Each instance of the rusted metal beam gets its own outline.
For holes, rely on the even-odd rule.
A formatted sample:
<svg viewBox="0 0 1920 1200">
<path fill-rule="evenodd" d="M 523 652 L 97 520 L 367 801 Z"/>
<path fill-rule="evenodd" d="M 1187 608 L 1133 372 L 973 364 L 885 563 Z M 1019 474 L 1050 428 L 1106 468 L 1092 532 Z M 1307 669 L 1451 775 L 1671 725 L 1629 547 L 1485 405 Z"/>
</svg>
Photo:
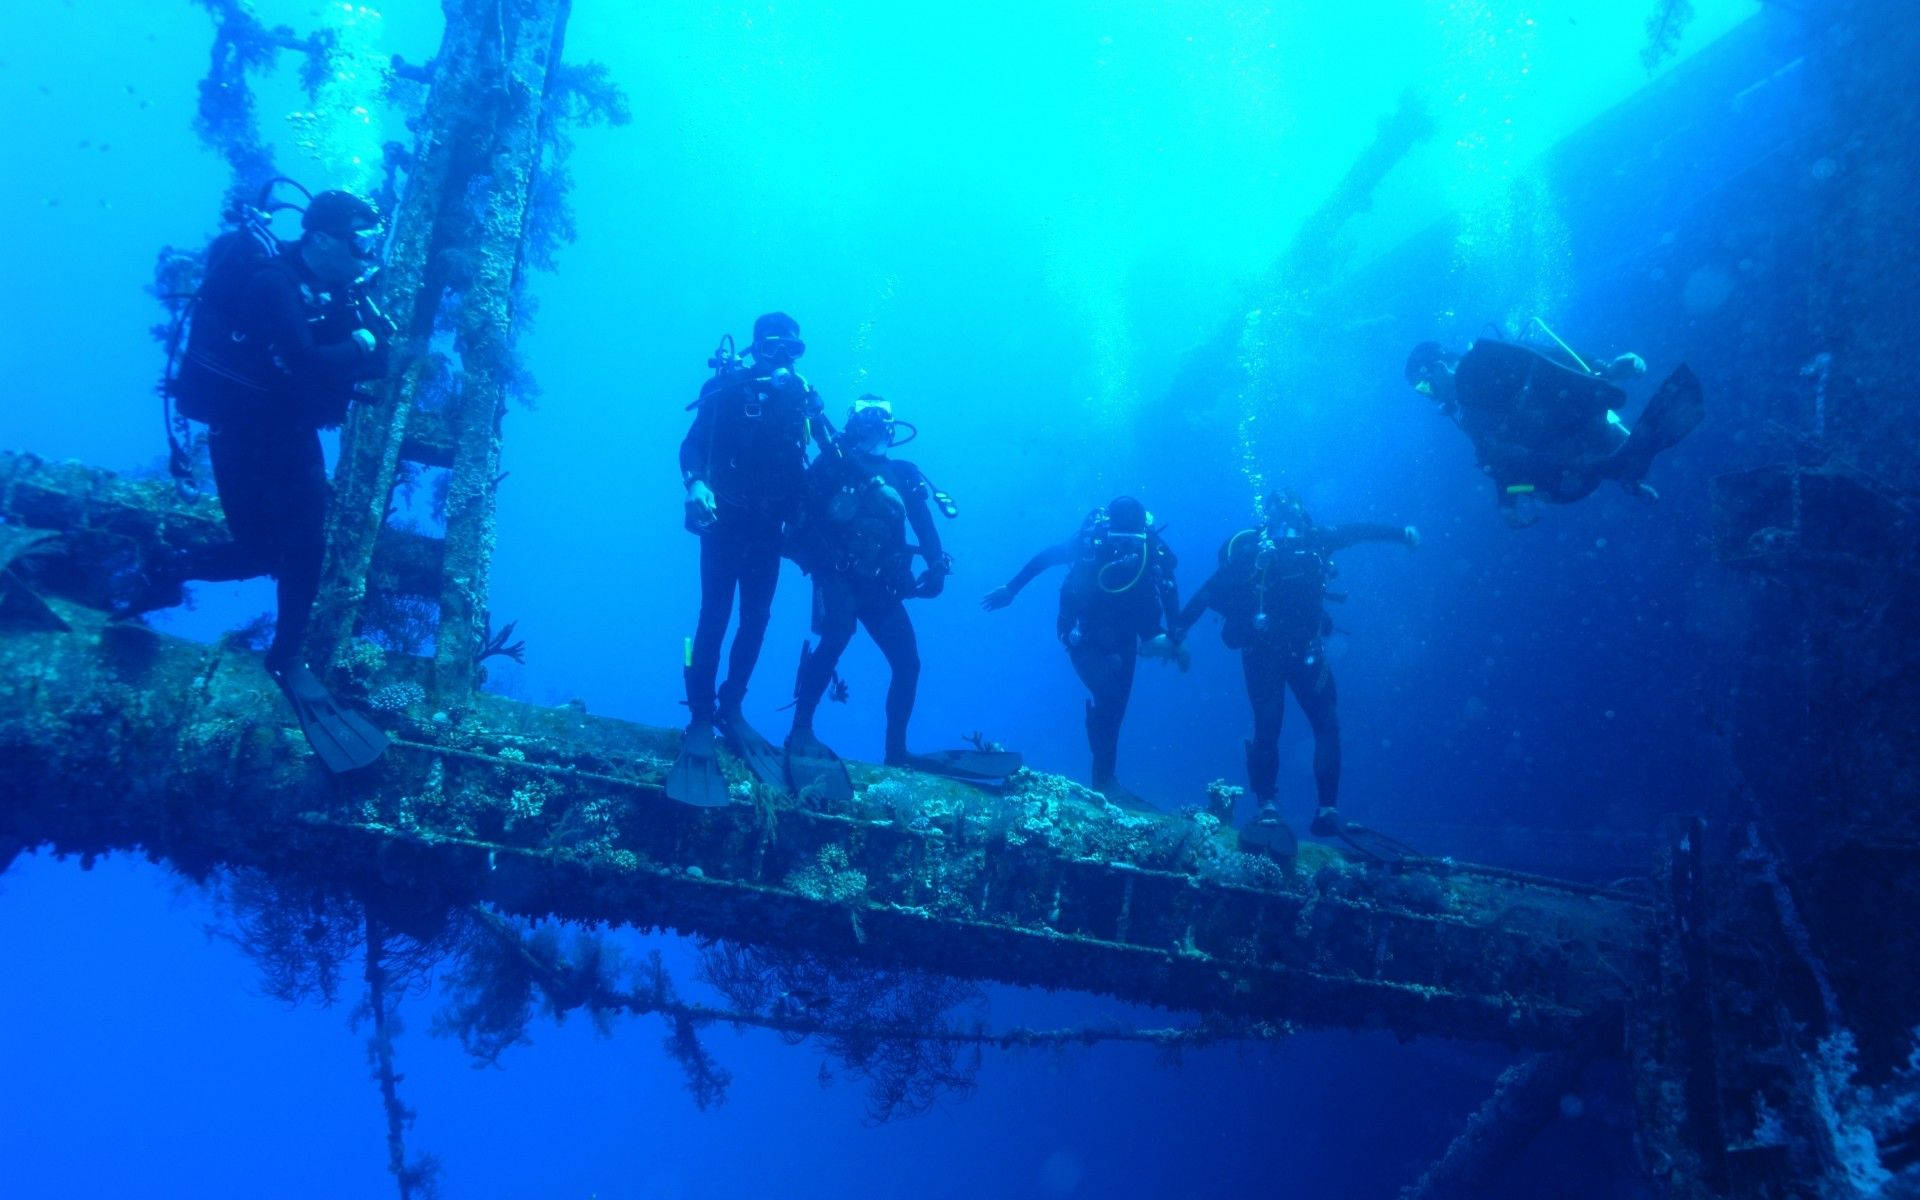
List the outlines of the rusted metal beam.
<svg viewBox="0 0 1920 1200">
<path fill-rule="evenodd" d="M 67 854 L 139 849 L 196 876 L 229 867 L 350 886 L 405 912 L 484 900 L 511 914 L 653 927 L 796 949 L 866 964 L 1101 993 L 1175 1009 L 1304 1026 L 1384 1029 L 1553 1047 L 1596 1018 L 1610 1020 L 1646 967 L 1642 908 L 1624 900 L 1471 873 L 1394 875 L 1357 868 L 1314 846 L 1294 874 L 1248 854 L 1204 813 L 1156 816 L 1121 812 L 1060 778 L 1026 773 L 1002 796 L 936 778 L 856 765 L 857 798 L 833 809 L 760 792 L 740 772 L 734 806 L 700 811 L 666 801 L 659 782 L 676 746 L 673 732 L 475 694 L 466 707 L 438 708 L 421 690 L 380 684 L 373 661 L 357 664 L 397 745 L 375 768 L 342 778 L 318 770 L 276 691 L 251 655 L 182 641 L 55 599 L 68 629 L 0 630 L 0 774 L 7 782 L 0 847 L 47 845 Z M 347 659 L 377 653 L 359 642 Z"/>
</svg>

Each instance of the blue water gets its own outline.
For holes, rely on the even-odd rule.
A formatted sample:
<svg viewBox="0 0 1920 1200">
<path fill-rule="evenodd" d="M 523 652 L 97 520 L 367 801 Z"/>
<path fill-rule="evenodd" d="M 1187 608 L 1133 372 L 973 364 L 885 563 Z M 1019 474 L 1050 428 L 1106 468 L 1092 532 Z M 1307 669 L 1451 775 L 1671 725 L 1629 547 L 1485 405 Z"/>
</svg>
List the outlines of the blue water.
<svg viewBox="0 0 1920 1200">
<path fill-rule="evenodd" d="M 508 415 L 491 610 L 528 641 L 527 665 L 495 668 L 490 686 L 523 699 L 678 725 L 680 653 L 698 601 L 673 456 L 714 342 L 772 307 L 797 315 L 810 348 L 801 366 L 836 415 L 861 391 L 885 393 L 922 434 L 906 454 L 958 498 L 964 516 L 943 529 L 957 569 L 942 599 L 912 605 L 925 665 L 914 742 L 939 747 L 974 729 L 1022 748 L 1033 765 L 1085 778 L 1080 689 L 1052 634 L 1052 579 L 995 615 L 974 600 L 1116 493 L 1138 494 L 1165 521 L 1191 591 L 1266 481 L 1297 487 L 1320 519 L 1419 525 L 1419 550 L 1367 545 L 1341 554 L 1335 638 L 1350 815 L 1446 841 L 1505 828 L 1570 836 L 1594 860 L 1715 784 L 1702 662 L 1718 627 L 1702 542 L 1706 481 L 1732 435 L 1711 426 L 1658 464 L 1658 510 L 1609 489 L 1518 534 L 1501 523 L 1463 437 L 1405 392 L 1399 365 L 1410 342 L 1543 315 L 1581 345 L 1646 355 L 1655 376 L 1689 358 L 1713 391 L 1725 288 L 1738 297 L 1740 266 L 1679 260 L 1714 215 L 1713 171 L 1765 145 L 1757 117 L 1689 153 L 1665 191 L 1557 185 L 1542 155 L 1648 83 L 1640 6 L 1379 2 L 1317 7 L 1010 5 L 930 13 L 903 5 L 679 6 L 643 22 L 623 5 L 578 4 L 566 54 L 604 62 L 633 102 L 630 126 L 579 131 L 572 167 L 579 238 L 530 288 L 539 310 L 521 345 L 542 395 Z M 1198 1051 L 1176 1068 L 1130 1046 L 988 1057 L 975 1093 L 917 1119 L 869 1129 L 857 1082 L 820 1086 L 818 1053 L 757 1035 L 708 1035 L 735 1082 L 723 1108 L 696 1112 L 653 1024 L 537 1026 L 499 1069 L 474 1072 L 415 995 L 399 1050 L 414 1149 L 442 1157 L 446 1196 L 1389 1196 L 1439 1153 L 1509 1060 L 1501 1049 L 1316 1032 L 1263 1051 Z M 1 879 L 0 1146 L 8 1196 L 390 1195 L 379 1105 L 348 1008 L 282 1007 L 258 994 L 256 967 L 216 935 L 207 900 L 132 858 L 95 867 L 27 858 Z M 213 233 L 226 172 L 189 127 L 211 26 L 196 6 L 70 3 L 36 9 L 34 35 L 0 50 L 6 131 L 0 202 L 12 296 L 0 342 L 14 401 L 0 410 L 0 445 L 135 471 L 159 463 L 157 305 L 142 290 L 161 244 L 198 245 Z M 1190 675 L 1143 662 L 1122 745 L 1121 777 L 1167 808 L 1197 802 L 1210 779 L 1240 780 L 1249 721 L 1238 663 L 1204 622 Z M 1285 334 L 1316 302 L 1311 279 L 1276 293 L 1260 276 L 1406 92 L 1428 108 L 1438 127 L 1340 236 L 1341 259 L 1363 278 L 1331 338 Z M 1535 1195 L 1635 1195 L 1604 1169 L 1624 1140 L 1616 1087 L 1595 1079 L 1585 1101 L 1514 1169 Z M 354 147 L 400 133 L 397 118 L 328 127 L 324 163 L 301 155 L 291 65 L 261 84 L 260 122 L 288 171 L 318 184 L 352 179 Z M 820 733 L 850 756 L 877 757 L 885 666 L 863 637 L 842 663 L 853 702 L 823 709 Z M 775 731 L 806 623 L 806 582 L 788 568 L 747 713 Z M 993 992 L 996 1025 L 1168 1020 L 1094 998 Z M 439 33 L 433 5 L 349 14 L 368 50 L 427 59 Z M 161 627 L 207 637 L 271 606 L 269 590 L 208 585 Z M 1311 743 L 1296 710 L 1282 742 L 1282 801 L 1295 823 L 1309 815 Z M 1673 70 L 1754 15 L 1752 0 L 1700 0 Z M 306 29 L 343 18 L 333 6 L 261 2 L 262 18 Z M 1198 360 L 1197 349 L 1233 327 L 1280 331 Z M 1778 66 L 1778 47 L 1758 41 L 1738 72 Z"/>
</svg>

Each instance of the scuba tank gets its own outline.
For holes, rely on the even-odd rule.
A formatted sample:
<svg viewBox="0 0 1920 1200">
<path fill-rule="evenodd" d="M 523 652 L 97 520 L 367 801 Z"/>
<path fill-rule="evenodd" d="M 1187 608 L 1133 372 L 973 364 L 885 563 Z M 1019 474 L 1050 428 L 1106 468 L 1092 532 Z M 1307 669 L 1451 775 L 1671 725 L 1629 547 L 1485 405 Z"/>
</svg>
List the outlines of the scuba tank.
<svg viewBox="0 0 1920 1200">
<path fill-rule="evenodd" d="M 212 289 L 217 295 L 245 280 L 254 266 L 278 257 L 284 249 L 270 227 L 273 217 L 281 211 L 304 211 L 303 204 L 275 199 L 275 190 L 284 183 L 310 202 L 313 194 L 295 180 L 278 176 L 265 183 L 252 203 L 240 198 L 221 215 L 227 230 L 214 239 L 202 257 L 200 278 L 192 290 L 170 289 L 161 294 L 172 315 L 165 338 L 166 360 L 157 386 L 169 451 L 169 471 L 182 495 L 195 495 L 187 421 L 216 421 L 226 417 L 237 393 L 260 386 L 227 364 L 239 335 L 218 321 L 195 323 L 201 302 Z M 179 278 L 191 272 L 190 259 L 163 257 L 158 273 Z"/>
</svg>

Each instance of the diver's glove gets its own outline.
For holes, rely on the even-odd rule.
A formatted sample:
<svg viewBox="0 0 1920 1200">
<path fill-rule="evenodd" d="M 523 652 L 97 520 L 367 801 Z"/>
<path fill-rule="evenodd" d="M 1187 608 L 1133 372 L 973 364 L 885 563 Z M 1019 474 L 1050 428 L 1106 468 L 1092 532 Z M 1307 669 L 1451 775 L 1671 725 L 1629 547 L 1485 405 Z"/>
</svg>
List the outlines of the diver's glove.
<svg viewBox="0 0 1920 1200">
<path fill-rule="evenodd" d="M 1647 369 L 1645 361 L 1637 354 L 1629 352 L 1620 355 L 1602 365 L 1600 372 L 1602 377 L 1612 380 L 1636 378 L 1644 375 Z"/>
<path fill-rule="evenodd" d="M 716 498 L 710 487 L 702 480 L 696 478 L 688 481 L 684 518 L 685 527 L 691 532 L 700 533 L 713 524 L 717 517 Z"/>
<path fill-rule="evenodd" d="M 1402 539 L 1410 550 L 1419 546 L 1421 538 L 1416 526 L 1408 525 L 1403 528 Z"/>
<path fill-rule="evenodd" d="M 1139 651 L 1142 656 L 1175 663 L 1182 672 L 1188 671 L 1191 663 L 1191 653 L 1183 643 L 1174 640 L 1164 633 L 1155 636 L 1142 644 Z"/>
<path fill-rule="evenodd" d="M 1013 602 L 1015 594 L 1011 587 L 1003 585 L 992 589 L 981 601 L 981 608 L 988 611 L 995 611 L 1006 608 Z"/>
<path fill-rule="evenodd" d="M 946 579 L 951 570 L 951 559 L 943 554 L 941 559 L 930 564 L 926 570 L 922 572 L 915 582 L 913 595 L 922 598 L 936 598 L 942 593 Z"/>
</svg>

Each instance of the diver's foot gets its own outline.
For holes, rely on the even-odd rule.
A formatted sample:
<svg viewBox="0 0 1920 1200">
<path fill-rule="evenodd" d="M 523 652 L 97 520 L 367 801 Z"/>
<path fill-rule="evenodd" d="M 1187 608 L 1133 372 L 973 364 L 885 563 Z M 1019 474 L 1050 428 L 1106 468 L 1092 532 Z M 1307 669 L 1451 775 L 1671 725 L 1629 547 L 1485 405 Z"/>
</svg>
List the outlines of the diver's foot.
<svg viewBox="0 0 1920 1200">
<path fill-rule="evenodd" d="M 1288 826 L 1281 820 L 1277 807 L 1270 801 L 1263 801 L 1256 815 L 1240 831 L 1242 846 L 1255 848 L 1282 860 L 1293 860 L 1297 851 L 1297 839 Z"/>
<path fill-rule="evenodd" d="M 1314 837 L 1326 838 L 1338 836 L 1342 831 L 1343 823 L 1336 806 L 1321 806 L 1310 825 L 1310 832 Z"/>
</svg>

